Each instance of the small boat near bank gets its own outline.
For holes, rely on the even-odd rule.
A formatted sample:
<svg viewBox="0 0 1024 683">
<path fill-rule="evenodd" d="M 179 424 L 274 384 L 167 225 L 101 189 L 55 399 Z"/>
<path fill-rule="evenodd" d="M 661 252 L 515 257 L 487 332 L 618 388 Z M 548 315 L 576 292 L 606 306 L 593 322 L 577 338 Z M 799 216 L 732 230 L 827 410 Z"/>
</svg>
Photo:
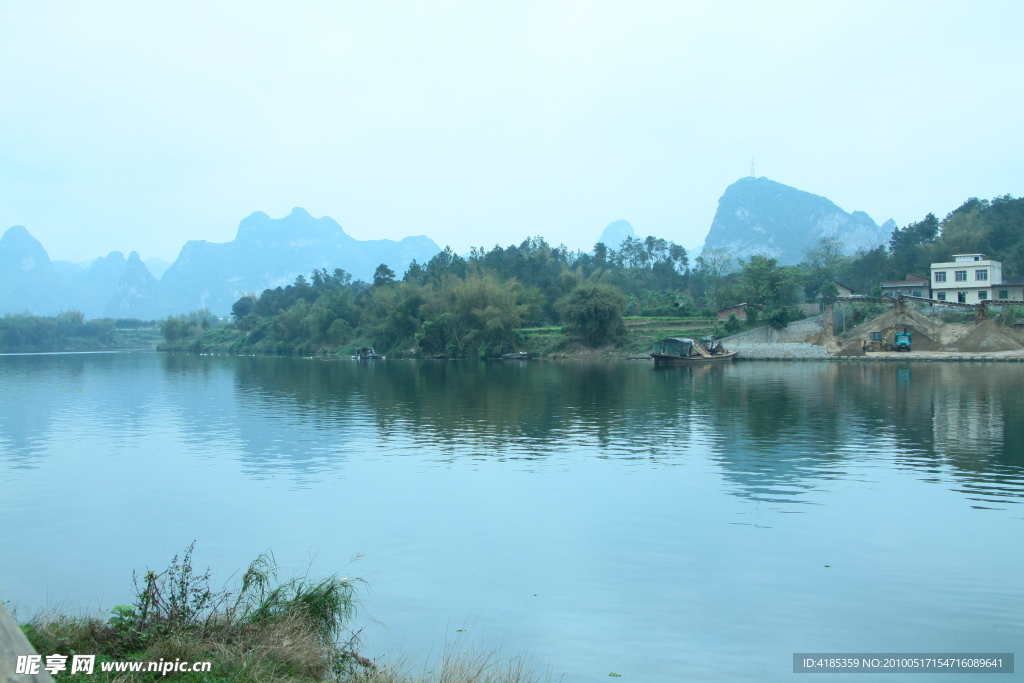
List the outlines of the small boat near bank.
<svg viewBox="0 0 1024 683">
<path fill-rule="evenodd" d="M 351 359 L 358 360 L 366 360 L 385 359 L 385 355 L 378 355 L 373 347 L 361 347 L 356 350 L 355 356 L 354 354 Z"/>
<path fill-rule="evenodd" d="M 656 366 L 671 365 L 677 365 L 712 362 L 727 362 L 733 360 L 736 355 L 736 351 L 726 351 L 721 344 L 712 339 L 706 348 L 695 340 L 688 338 L 666 338 L 656 342 L 650 355 L 653 359 Z"/>
</svg>

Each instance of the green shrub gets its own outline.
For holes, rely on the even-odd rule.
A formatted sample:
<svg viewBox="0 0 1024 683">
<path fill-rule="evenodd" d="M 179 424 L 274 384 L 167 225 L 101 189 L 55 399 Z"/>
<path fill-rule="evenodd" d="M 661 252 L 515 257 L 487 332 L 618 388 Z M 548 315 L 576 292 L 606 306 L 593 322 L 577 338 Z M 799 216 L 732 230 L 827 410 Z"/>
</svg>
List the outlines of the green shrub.
<svg viewBox="0 0 1024 683">
<path fill-rule="evenodd" d="M 609 285 L 589 283 L 584 283 L 575 288 L 556 302 L 556 308 L 561 316 L 568 332 L 583 338 L 590 346 L 598 346 L 624 334 L 625 328 L 622 318 L 628 301 L 618 288 Z"/>
<path fill-rule="evenodd" d="M 783 328 L 789 323 L 803 318 L 802 314 L 796 307 L 784 306 L 773 306 L 765 309 L 764 314 L 764 319 L 767 324 L 774 328 L 779 329 Z"/>
<path fill-rule="evenodd" d="M 741 323 L 734 312 L 730 312 L 728 319 L 724 322 L 723 328 L 726 333 L 730 335 L 735 334 L 741 330 Z"/>
</svg>

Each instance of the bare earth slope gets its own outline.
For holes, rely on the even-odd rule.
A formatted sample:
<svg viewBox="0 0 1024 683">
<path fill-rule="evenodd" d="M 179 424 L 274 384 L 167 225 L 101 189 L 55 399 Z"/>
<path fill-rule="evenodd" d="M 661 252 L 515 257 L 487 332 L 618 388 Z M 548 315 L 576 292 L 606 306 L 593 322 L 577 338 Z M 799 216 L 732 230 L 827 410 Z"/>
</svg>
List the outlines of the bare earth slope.
<svg viewBox="0 0 1024 683">
<path fill-rule="evenodd" d="M 986 320 L 978 324 L 948 323 L 933 319 L 905 306 L 897 306 L 892 309 L 866 321 L 841 338 L 830 335 L 824 327 L 822 315 L 795 322 L 780 330 L 765 326 L 725 338 L 721 341 L 727 349 L 738 351 L 738 357 L 755 358 L 817 358 L 833 356 L 864 355 L 861 350 L 862 340 L 869 339 L 871 332 L 906 331 L 913 334 L 913 351 L 927 351 L 976 354 L 983 353 L 1024 352 L 1024 331 L 1002 326 L 991 320 Z"/>
</svg>

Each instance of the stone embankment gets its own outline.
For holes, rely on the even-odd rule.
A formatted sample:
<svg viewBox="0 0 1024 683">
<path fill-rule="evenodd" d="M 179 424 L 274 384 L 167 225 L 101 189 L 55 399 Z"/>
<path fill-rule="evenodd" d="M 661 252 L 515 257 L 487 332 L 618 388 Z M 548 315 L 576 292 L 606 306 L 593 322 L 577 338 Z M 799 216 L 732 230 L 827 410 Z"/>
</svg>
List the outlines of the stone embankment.
<svg viewBox="0 0 1024 683">
<path fill-rule="evenodd" d="M 737 352 L 736 360 L 755 359 L 816 359 L 827 360 L 831 358 L 825 347 L 808 343 L 739 343 L 723 342 L 723 346 L 728 350 Z"/>
<path fill-rule="evenodd" d="M 721 343 L 728 350 L 737 352 L 736 360 L 747 359 L 815 359 L 826 360 L 832 357 L 824 346 L 808 343 L 810 338 L 821 331 L 823 323 L 822 315 L 791 323 L 782 329 L 775 329 L 768 326 L 761 327 L 724 338 Z"/>
<path fill-rule="evenodd" d="M 881 352 L 867 354 L 860 356 L 830 356 L 827 360 L 839 361 L 872 362 L 926 361 L 939 362 L 991 362 L 1024 363 L 1024 353 L 1018 352 L 994 352 L 990 354 L 950 353 L 943 352 Z"/>
</svg>

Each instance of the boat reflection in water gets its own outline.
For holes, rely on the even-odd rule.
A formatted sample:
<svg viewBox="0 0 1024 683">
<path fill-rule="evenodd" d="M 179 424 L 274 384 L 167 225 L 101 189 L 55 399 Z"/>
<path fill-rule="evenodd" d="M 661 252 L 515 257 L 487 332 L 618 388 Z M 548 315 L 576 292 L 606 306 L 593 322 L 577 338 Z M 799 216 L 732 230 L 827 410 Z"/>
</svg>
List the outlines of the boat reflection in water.
<svg viewBox="0 0 1024 683">
<path fill-rule="evenodd" d="M 656 366 L 663 365 L 675 365 L 712 362 L 731 361 L 736 355 L 736 351 L 726 351 L 721 344 L 712 338 L 705 338 L 707 348 L 693 339 L 687 338 L 665 338 L 655 343 L 651 354 Z"/>
</svg>

